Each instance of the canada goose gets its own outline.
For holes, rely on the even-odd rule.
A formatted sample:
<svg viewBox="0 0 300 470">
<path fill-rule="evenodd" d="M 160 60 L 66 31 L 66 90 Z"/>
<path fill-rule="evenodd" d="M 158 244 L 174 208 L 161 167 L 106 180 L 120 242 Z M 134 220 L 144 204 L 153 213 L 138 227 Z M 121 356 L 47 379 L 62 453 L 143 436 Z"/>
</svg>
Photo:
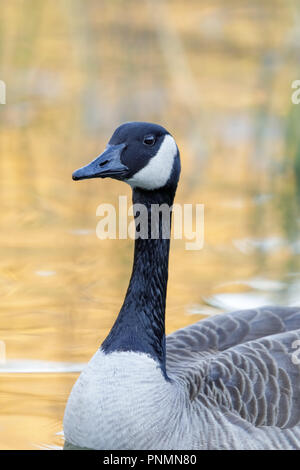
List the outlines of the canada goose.
<svg viewBox="0 0 300 470">
<path fill-rule="evenodd" d="M 300 337 L 300 308 L 265 307 L 217 315 L 177 331 L 165 338 L 165 307 L 168 273 L 169 239 L 162 237 L 162 220 L 159 221 L 159 238 L 136 238 L 132 275 L 122 308 L 109 334 L 76 381 L 68 400 L 64 417 L 65 448 L 120 449 L 300 449 L 300 371 L 295 348 Z M 131 122 L 122 125 L 115 130 L 105 151 L 88 165 L 74 172 L 73 180 L 110 177 L 127 182 L 132 186 L 133 202 L 145 205 L 150 217 L 152 204 L 166 204 L 172 206 L 180 173 L 180 156 L 175 140 L 163 127 L 151 123 Z"/>
</svg>

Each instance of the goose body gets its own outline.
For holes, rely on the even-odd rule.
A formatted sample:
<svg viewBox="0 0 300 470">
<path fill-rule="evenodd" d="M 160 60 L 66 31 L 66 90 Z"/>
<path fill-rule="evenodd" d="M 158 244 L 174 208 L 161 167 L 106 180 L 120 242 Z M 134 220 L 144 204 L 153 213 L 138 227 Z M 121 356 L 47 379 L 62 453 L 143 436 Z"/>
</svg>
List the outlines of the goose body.
<svg viewBox="0 0 300 470">
<path fill-rule="evenodd" d="M 156 220 L 158 237 L 136 237 L 132 275 L 122 308 L 108 336 L 78 378 L 69 397 L 64 418 L 65 448 L 116 449 L 300 449 L 300 353 L 298 358 L 295 347 L 300 347 L 300 308 L 267 307 L 217 315 L 165 336 L 165 306 L 168 272 L 169 238 L 163 237 L 164 225 L 171 224 L 171 216 L 166 220 Z M 150 236 L 152 208 L 155 204 L 172 206 L 180 173 L 179 153 L 174 139 L 165 129 L 153 123 L 125 123 L 115 131 L 105 151 L 88 165 L 76 171 L 72 179 L 83 179 L 95 177 L 112 177 L 129 183 L 133 190 L 133 202 L 145 206 L 149 215 L 148 230 Z"/>
</svg>

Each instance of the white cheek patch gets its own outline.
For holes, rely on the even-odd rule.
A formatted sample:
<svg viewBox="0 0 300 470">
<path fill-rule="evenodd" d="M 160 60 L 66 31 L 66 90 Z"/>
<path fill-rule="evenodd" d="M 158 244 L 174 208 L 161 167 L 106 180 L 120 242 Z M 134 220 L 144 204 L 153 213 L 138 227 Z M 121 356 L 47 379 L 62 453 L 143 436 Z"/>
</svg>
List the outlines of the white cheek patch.
<svg viewBox="0 0 300 470">
<path fill-rule="evenodd" d="M 131 178 L 125 181 L 133 187 L 138 187 L 149 190 L 157 189 L 163 187 L 167 182 L 171 175 L 173 165 L 177 152 L 177 146 L 174 139 L 171 135 L 166 135 L 156 155 L 152 158 L 150 160 L 146 166 L 139 171 Z"/>
</svg>

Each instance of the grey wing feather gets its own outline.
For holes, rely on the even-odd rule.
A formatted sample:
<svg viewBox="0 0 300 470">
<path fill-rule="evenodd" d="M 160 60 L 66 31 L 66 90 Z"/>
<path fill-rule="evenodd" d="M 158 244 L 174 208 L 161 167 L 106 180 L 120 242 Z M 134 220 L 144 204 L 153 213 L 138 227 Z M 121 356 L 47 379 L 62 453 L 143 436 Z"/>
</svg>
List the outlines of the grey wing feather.
<svg viewBox="0 0 300 470">
<path fill-rule="evenodd" d="M 210 400 L 211 404 L 236 413 L 245 420 L 257 426 L 275 426 L 281 428 L 291 428 L 300 424 L 300 365 L 294 347 L 296 341 L 300 341 L 300 329 L 295 331 L 268 337 L 233 347 L 216 355 L 206 362 L 202 361 L 202 365 L 198 364 L 198 368 L 194 366 L 194 373 L 198 372 L 198 391 L 193 393 L 199 398 L 203 396 L 206 400 Z"/>
<path fill-rule="evenodd" d="M 300 328 L 300 307 L 267 307 L 238 311 L 232 313 L 216 315 L 179 330 L 167 336 L 167 347 L 168 353 L 174 353 L 178 352 L 188 354 L 189 352 L 208 353 L 212 351 L 222 351 L 235 345 L 243 343 L 263 337 L 297 329 Z"/>
<path fill-rule="evenodd" d="M 265 307 L 257 310 L 248 310 L 231 314 L 219 315 L 211 319 L 201 321 L 196 324 L 178 331 L 167 337 L 167 372 L 183 379 L 187 386 L 190 399 L 205 402 L 208 406 L 216 407 L 224 412 L 232 412 L 255 426 L 275 426 L 279 428 L 290 428 L 300 425 L 300 364 L 298 364 L 295 346 L 300 344 L 300 308 L 284 308 Z"/>
</svg>

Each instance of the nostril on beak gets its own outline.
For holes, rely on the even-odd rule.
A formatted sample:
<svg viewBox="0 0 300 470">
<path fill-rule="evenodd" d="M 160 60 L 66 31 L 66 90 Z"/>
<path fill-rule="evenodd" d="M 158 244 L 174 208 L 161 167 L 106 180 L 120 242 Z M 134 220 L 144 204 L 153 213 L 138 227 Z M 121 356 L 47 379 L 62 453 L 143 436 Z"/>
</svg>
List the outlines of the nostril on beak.
<svg viewBox="0 0 300 470">
<path fill-rule="evenodd" d="M 99 166 L 101 167 L 105 166 L 108 162 L 109 164 L 109 160 L 105 160 L 104 162 L 99 163 Z"/>
</svg>

